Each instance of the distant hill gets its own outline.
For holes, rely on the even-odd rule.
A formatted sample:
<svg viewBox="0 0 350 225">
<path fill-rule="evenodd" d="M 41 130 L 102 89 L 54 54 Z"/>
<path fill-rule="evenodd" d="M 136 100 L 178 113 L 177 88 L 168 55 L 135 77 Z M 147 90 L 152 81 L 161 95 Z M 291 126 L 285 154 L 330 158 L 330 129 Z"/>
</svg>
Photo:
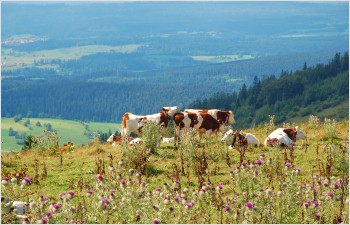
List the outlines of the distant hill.
<svg viewBox="0 0 350 225">
<path fill-rule="evenodd" d="M 273 74 L 277 77 L 284 71 L 295 71 L 301 69 L 306 61 L 309 67 L 328 62 L 336 54 L 331 52 L 319 52 L 306 54 L 294 54 L 282 56 L 273 56 L 235 62 L 176 68 L 138 72 L 133 72 L 126 70 L 112 69 L 113 57 L 92 56 L 73 62 L 62 62 L 61 68 L 72 75 L 59 73 L 51 69 L 25 68 L 19 70 L 3 72 L 2 89 L 2 117 L 12 117 L 18 114 L 26 115 L 30 113 L 32 117 L 39 117 L 110 122 L 120 121 L 123 114 L 128 111 L 138 114 L 150 114 L 158 112 L 164 106 L 172 106 L 177 105 L 183 108 L 198 98 L 208 98 L 217 92 L 231 93 L 233 91 L 238 91 L 243 84 L 250 85 L 256 76 L 260 78 L 267 77 Z"/>
<path fill-rule="evenodd" d="M 347 51 L 344 55 L 336 54 L 328 64 L 309 67 L 305 64 L 303 69 L 292 73 L 282 72 L 280 77 L 270 76 L 263 79 L 255 78 L 252 86 L 243 85 L 239 91 L 230 94 L 224 93 L 217 93 L 211 97 L 202 99 L 198 99 L 190 104 L 188 108 L 210 108 L 231 109 L 235 112 L 236 128 L 246 128 L 255 126 L 267 120 L 269 115 L 276 115 L 275 122 L 280 123 L 287 121 L 300 120 L 306 119 L 311 114 L 316 115 L 322 118 L 325 117 L 337 119 L 348 119 L 349 115 L 349 57 Z"/>
</svg>

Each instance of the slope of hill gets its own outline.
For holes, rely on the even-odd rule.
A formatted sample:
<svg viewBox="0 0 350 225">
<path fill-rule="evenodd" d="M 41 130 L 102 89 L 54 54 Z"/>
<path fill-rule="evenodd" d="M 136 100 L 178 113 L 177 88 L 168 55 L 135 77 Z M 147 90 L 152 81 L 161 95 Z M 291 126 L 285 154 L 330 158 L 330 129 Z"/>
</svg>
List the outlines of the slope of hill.
<svg viewBox="0 0 350 225">
<path fill-rule="evenodd" d="M 293 73 L 282 72 L 281 77 L 271 76 L 261 80 L 256 77 L 253 83 L 249 88 L 245 85 L 241 88 L 239 92 L 233 92 L 232 94 L 218 93 L 207 99 L 198 99 L 188 106 L 191 108 L 212 108 L 233 109 L 237 120 L 236 127 L 248 127 L 257 125 L 268 118 L 268 115 L 276 115 L 276 122 L 279 123 L 297 118 L 307 117 L 311 114 L 338 119 L 346 119 L 349 115 L 349 57 L 347 52 L 342 56 L 336 54 L 334 58 L 326 65 L 319 65 L 312 67 L 305 66 L 303 70 L 299 70 Z"/>
</svg>

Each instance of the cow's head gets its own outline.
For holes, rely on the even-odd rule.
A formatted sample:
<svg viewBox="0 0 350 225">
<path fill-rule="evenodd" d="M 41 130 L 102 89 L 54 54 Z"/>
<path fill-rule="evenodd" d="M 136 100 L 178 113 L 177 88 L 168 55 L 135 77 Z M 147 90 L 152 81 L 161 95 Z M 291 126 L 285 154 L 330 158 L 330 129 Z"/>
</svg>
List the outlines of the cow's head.
<svg viewBox="0 0 350 225">
<path fill-rule="evenodd" d="M 114 140 L 114 138 L 115 134 L 112 134 L 107 140 L 107 142 L 113 142 Z"/>
<path fill-rule="evenodd" d="M 223 142 L 227 141 L 228 140 L 232 140 L 233 134 L 234 136 L 234 132 L 231 128 L 230 130 L 226 132 L 221 140 Z"/>
<path fill-rule="evenodd" d="M 234 116 L 233 112 L 231 110 L 227 112 L 229 113 L 229 115 L 228 119 L 228 123 L 233 124 L 235 123 Z"/>
<path fill-rule="evenodd" d="M 173 117 L 175 113 L 179 110 L 179 107 L 177 106 L 173 106 L 171 107 L 162 107 L 162 111 L 167 113 L 167 115 L 171 118 Z"/>
<path fill-rule="evenodd" d="M 294 129 L 296 132 L 296 139 L 306 139 L 306 136 L 299 127 L 300 126 L 296 126 Z"/>
</svg>

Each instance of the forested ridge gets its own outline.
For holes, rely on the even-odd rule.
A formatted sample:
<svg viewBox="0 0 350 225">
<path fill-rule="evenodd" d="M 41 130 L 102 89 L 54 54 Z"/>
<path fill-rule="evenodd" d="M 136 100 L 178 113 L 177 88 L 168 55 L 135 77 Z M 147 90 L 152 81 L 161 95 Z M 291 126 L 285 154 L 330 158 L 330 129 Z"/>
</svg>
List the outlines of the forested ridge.
<svg viewBox="0 0 350 225">
<path fill-rule="evenodd" d="M 305 63 L 302 70 L 298 70 L 292 73 L 282 71 L 280 77 L 270 76 L 260 79 L 255 77 L 252 85 L 248 86 L 244 84 L 239 91 L 230 93 L 219 92 L 215 94 L 210 98 L 198 99 L 190 104 L 188 108 L 215 108 L 233 110 L 235 114 L 235 118 L 237 122 L 236 127 L 251 127 L 268 120 L 268 115 L 276 115 L 275 120 L 278 124 L 296 117 L 301 117 L 311 115 L 316 115 L 325 109 L 330 109 L 329 116 L 338 119 L 348 118 L 349 96 L 349 60 L 348 51 L 342 55 L 337 54 L 330 60 L 328 64 L 319 64 L 309 68 Z M 342 107 L 331 109 L 341 104 Z"/>
</svg>

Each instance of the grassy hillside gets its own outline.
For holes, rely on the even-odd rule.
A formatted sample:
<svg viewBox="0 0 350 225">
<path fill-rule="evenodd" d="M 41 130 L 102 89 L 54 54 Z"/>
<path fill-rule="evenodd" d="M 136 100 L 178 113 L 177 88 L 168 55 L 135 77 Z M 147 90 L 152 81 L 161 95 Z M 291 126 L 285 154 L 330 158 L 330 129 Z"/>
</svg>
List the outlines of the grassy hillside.
<svg viewBox="0 0 350 225">
<path fill-rule="evenodd" d="M 1 195 L 27 201 L 32 198 L 37 204 L 40 195 L 47 196 L 51 201 L 41 208 L 32 207 L 30 212 L 35 214 L 29 220 L 33 223 L 44 217 L 52 203 L 61 203 L 61 209 L 54 212 L 55 216 L 49 218 L 50 223 L 66 223 L 65 218 L 73 219 L 81 223 L 85 221 L 89 223 L 151 223 L 156 219 L 164 223 L 180 224 L 189 223 L 262 223 L 266 224 L 317 223 L 349 222 L 348 205 L 348 145 L 349 135 L 348 130 L 349 120 L 326 123 L 309 120 L 308 123 L 298 124 L 307 136 L 307 140 L 298 140 L 294 151 L 280 149 L 276 147 L 248 147 L 243 158 L 249 167 L 241 166 L 240 157 L 241 148 L 237 146 L 229 151 L 227 145 L 212 139 L 210 144 L 206 145 L 203 138 L 200 143 L 187 142 L 184 135 L 183 146 L 175 150 L 172 144 L 163 144 L 152 154 L 147 154 L 146 167 L 141 167 L 138 160 L 144 157 L 145 145 L 135 147 L 121 146 L 114 148 L 109 144 L 93 143 L 88 146 L 82 146 L 63 154 L 63 164 L 60 165 L 60 155 L 50 155 L 44 152 L 39 152 L 34 149 L 19 153 L 2 154 L 2 177 L 6 176 L 12 178 L 15 171 L 23 171 L 18 176 L 18 184 L 24 176 L 31 178 L 33 183 L 18 192 L 19 186 L 12 183 L 2 189 Z M 266 136 L 266 131 L 273 127 L 266 126 L 244 131 L 254 133 L 262 143 Z M 2 215 L 2 223 L 11 223 L 10 215 Z M 108 200 L 104 208 L 100 205 L 98 195 Z M 74 191 L 74 198 L 64 200 L 64 194 Z M 254 210 L 249 210 L 246 206 L 247 201 L 254 203 Z M 85 195 L 88 188 L 93 191 L 92 198 Z M 180 183 L 179 190 L 173 183 L 177 178 Z M 202 162 L 203 170 L 195 166 Z M 75 214 L 66 210 L 76 208 Z M 200 182 L 200 176 L 204 177 L 204 184 Z M 290 168 L 285 167 L 286 163 L 292 163 Z M 102 175 L 100 181 L 96 178 L 98 174 Z M 167 189 L 164 183 L 169 184 L 171 188 Z M 135 175 L 142 170 L 142 176 Z M 143 188 L 141 181 L 147 183 Z M 46 169 L 46 176 L 44 172 L 44 162 Z M 128 171 L 134 169 L 135 174 Z M 121 166 L 120 161 L 126 163 Z M 313 205 L 317 201 L 319 206 Z M 188 203 L 195 203 L 191 207 Z M 125 186 L 122 180 L 127 181 Z M 315 216 L 318 212 L 321 217 Z M 228 205 L 231 210 L 226 210 Z M 211 181 L 211 185 L 205 183 Z"/>
<path fill-rule="evenodd" d="M 113 134 L 117 129 L 119 130 L 120 125 L 112 123 L 104 123 L 82 122 L 75 121 L 69 120 L 49 119 L 41 118 L 28 118 L 31 122 L 26 127 L 24 122 L 28 119 L 24 118 L 18 122 L 14 122 L 14 118 L 2 118 L 1 127 L 1 138 L 2 142 L 1 151 L 16 151 L 20 150 L 23 146 L 17 144 L 17 139 L 13 136 L 9 136 L 9 129 L 11 128 L 21 134 L 25 132 L 26 135 L 41 136 L 43 135 L 43 130 L 45 130 L 44 124 L 50 123 L 53 130 L 57 130 L 58 134 L 60 138 L 60 146 L 67 142 L 71 141 L 77 145 L 88 144 L 92 139 L 93 133 L 99 131 L 104 133 L 108 133 L 110 129 Z M 35 124 L 39 121 L 42 126 L 40 128 Z"/>
</svg>

